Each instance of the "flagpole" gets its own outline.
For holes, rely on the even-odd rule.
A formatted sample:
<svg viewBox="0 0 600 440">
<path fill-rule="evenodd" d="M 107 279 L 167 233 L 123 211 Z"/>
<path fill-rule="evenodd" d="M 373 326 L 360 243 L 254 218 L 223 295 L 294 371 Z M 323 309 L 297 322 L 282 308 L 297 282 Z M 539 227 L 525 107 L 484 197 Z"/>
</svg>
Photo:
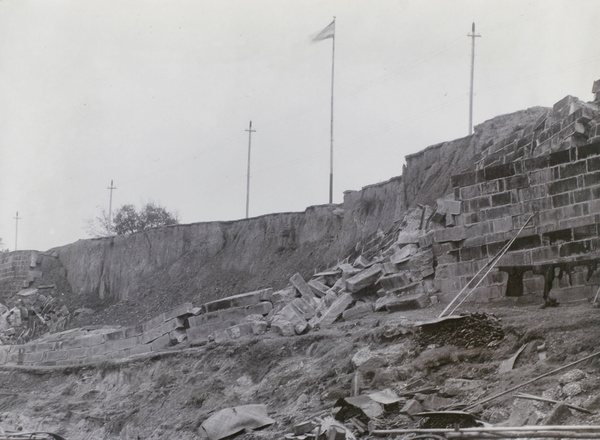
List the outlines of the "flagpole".
<svg viewBox="0 0 600 440">
<path fill-rule="evenodd" d="M 334 26 L 334 30 L 332 38 L 332 52 L 331 95 L 331 105 L 330 128 L 330 174 L 329 197 L 329 204 L 333 204 L 333 138 L 334 116 L 334 87 L 335 45 L 335 16 L 333 19 Z"/>
</svg>

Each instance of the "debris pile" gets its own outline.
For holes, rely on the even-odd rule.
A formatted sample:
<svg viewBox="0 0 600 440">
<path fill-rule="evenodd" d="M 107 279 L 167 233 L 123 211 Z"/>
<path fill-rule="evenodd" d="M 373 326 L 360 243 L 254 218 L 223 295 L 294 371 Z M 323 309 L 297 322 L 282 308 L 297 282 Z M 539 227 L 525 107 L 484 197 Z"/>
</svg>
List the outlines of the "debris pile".
<svg viewBox="0 0 600 440">
<path fill-rule="evenodd" d="M 433 215 L 430 207 L 418 207 L 408 211 L 401 222 L 387 234 L 380 232 L 371 237 L 364 245 L 357 245 L 354 254 L 336 265 L 316 274 L 307 283 L 299 273 L 290 278 L 290 287 L 274 294 L 283 300 L 275 306 L 268 318 L 272 327 L 280 334 L 286 336 L 305 333 L 311 329 L 328 327 L 338 320 L 352 320 L 361 318 L 375 311 L 392 312 L 424 308 L 431 304 L 436 292 L 433 281 L 435 273 L 434 260 L 431 243 L 423 239 L 428 218 L 425 214 Z"/>
<path fill-rule="evenodd" d="M 497 346 L 504 337 L 504 333 L 498 319 L 492 315 L 484 313 L 473 313 L 468 315 L 452 316 L 421 324 L 421 331 L 418 337 L 418 342 L 421 347 L 428 347 L 433 345 L 438 347 L 450 345 L 462 348 L 491 347 Z"/>
<path fill-rule="evenodd" d="M 54 333 L 64 330 L 69 322 L 71 315 L 67 307 L 59 302 L 55 284 L 30 288 L 19 291 L 14 299 L 15 306 L 10 309 L 6 305 L 0 304 L 0 341 L 3 345 L 24 343 L 49 332 Z"/>
</svg>

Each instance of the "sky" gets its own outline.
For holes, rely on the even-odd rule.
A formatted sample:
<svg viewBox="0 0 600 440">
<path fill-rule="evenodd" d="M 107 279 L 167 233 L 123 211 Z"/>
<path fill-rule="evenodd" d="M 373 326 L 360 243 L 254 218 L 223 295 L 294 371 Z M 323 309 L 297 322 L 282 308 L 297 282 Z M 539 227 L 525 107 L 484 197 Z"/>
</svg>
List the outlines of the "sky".
<svg viewBox="0 0 600 440">
<path fill-rule="evenodd" d="M 476 24 L 474 89 L 474 125 L 501 114 L 536 106 L 550 106 L 568 94 L 590 102 L 592 82 L 600 78 L 599 2 L 595 0 L 377 0 L 162 0 L 0 0 L 0 234 L 5 248 L 46 250 L 89 237 L 86 223 L 109 208 L 110 182 L 114 181 L 112 211 L 124 204 L 157 203 L 178 214 L 181 224 L 245 218 L 250 119 L 256 132 L 252 133 L 249 217 L 278 212 L 303 211 L 309 206 L 328 203 L 329 193 L 332 38 L 312 43 L 311 39 L 336 17 L 334 95 L 334 203 L 342 203 L 344 191 L 354 190 L 401 175 L 404 157 L 437 143 L 468 136 L 468 125 L 472 22 Z"/>
</svg>

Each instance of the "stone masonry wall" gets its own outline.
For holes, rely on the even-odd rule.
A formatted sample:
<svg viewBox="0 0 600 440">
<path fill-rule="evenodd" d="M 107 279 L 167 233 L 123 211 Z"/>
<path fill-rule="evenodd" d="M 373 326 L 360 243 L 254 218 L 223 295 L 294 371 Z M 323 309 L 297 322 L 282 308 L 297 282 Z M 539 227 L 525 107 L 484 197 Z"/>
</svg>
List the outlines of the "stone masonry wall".
<svg viewBox="0 0 600 440">
<path fill-rule="evenodd" d="M 600 139 L 598 106 L 594 103 L 583 103 L 570 96 L 556 103 L 552 112 L 532 126 L 526 127 L 489 148 L 480 161 L 476 170 L 452 176 L 455 200 L 461 201 L 461 214 L 456 217 L 456 227 L 433 231 L 433 251 L 437 262 L 435 284 L 440 291 L 442 299 L 449 300 L 465 286 L 488 261 L 498 254 L 506 243 L 515 236 L 528 219 L 535 213 L 529 225 L 523 230 L 502 259 L 469 298 L 475 301 L 491 301 L 510 296 L 541 294 L 544 290 L 544 273 L 548 273 L 553 295 L 561 301 L 588 298 L 594 295 L 600 281 L 596 268 L 600 258 Z"/>
<path fill-rule="evenodd" d="M 8 296 L 17 292 L 21 289 L 29 286 L 30 284 L 39 273 L 36 267 L 38 263 L 38 251 L 23 250 L 4 253 L 0 253 L 0 297 Z"/>
</svg>

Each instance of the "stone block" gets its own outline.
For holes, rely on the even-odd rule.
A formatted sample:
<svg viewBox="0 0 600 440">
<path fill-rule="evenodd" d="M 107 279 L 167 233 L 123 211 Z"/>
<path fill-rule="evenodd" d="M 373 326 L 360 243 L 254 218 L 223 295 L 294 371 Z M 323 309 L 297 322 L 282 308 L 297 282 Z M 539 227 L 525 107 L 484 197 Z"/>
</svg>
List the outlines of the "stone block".
<svg viewBox="0 0 600 440">
<path fill-rule="evenodd" d="M 434 231 L 429 231 L 425 234 L 420 236 L 419 239 L 419 247 L 423 248 L 426 247 L 433 245 L 434 241 Z"/>
<path fill-rule="evenodd" d="M 272 303 L 275 304 L 287 303 L 297 296 L 295 288 L 293 286 L 289 286 L 284 289 L 277 291 L 272 294 Z"/>
<path fill-rule="evenodd" d="M 118 351 L 123 350 L 134 347 L 135 346 L 141 343 L 141 342 L 138 337 L 132 337 L 134 338 L 123 339 L 117 340 L 113 342 L 112 343 L 112 347 L 114 351 Z"/>
<path fill-rule="evenodd" d="M 395 264 L 399 264 L 409 259 L 411 255 L 415 254 L 418 250 L 418 246 L 415 244 L 409 244 L 400 248 L 396 247 L 394 254 L 390 258 L 390 263 Z"/>
<path fill-rule="evenodd" d="M 170 332 L 169 331 L 169 336 L 172 343 L 174 344 L 178 344 L 184 342 L 187 338 L 187 333 L 185 329 L 176 329 Z"/>
<path fill-rule="evenodd" d="M 164 321 L 168 321 L 177 317 L 183 317 L 195 314 L 194 313 L 194 309 L 193 305 L 189 302 L 187 302 L 165 313 Z"/>
<path fill-rule="evenodd" d="M 311 288 L 314 295 L 320 298 L 324 296 L 329 288 L 324 284 L 321 282 L 317 280 L 313 279 L 308 282 L 308 286 Z"/>
<path fill-rule="evenodd" d="M 171 345 L 171 340 L 169 335 L 168 333 L 152 341 L 150 345 L 152 351 L 158 351 L 168 347 Z"/>
<path fill-rule="evenodd" d="M 303 298 L 308 302 L 312 303 L 315 297 L 315 295 L 310 287 L 299 273 L 295 273 L 290 279 L 291 284 L 295 287 Z"/>
<path fill-rule="evenodd" d="M 347 292 L 343 292 L 323 314 L 318 321 L 318 325 L 323 328 L 331 325 L 341 316 L 343 312 L 351 306 L 354 301 L 354 299 L 351 294 Z"/>
<path fill-rule="evenodd" d="M 240 307 L 253 305 L 262 301 L 270 301 L 272 293 L 272 289 L 269 288 L 256 291 L 244 293 L 213 301 L 204 304 L 205 312 L 211 312 L 236 307 Z"/>
<path fill-rule="evenodd" d="M 430 304 L 429 297 L 426 293 L 416 293 L 399 296 L 392 294 L 388 295 L 377 300 L 375 308 L 378 311 L 386 310 L 390 312 L 413 310 L 421 309 L 426 307 Z"/>
<path fill-rule="evenodd" d="M 357 319 L 370 315 L 373 311 L 373 305 L 370 303 L 361 302 L 356 304 L 355 306 L 346 310 L 342 313 L 342 317 L 344 321 L 349 321 Z"/>
<path fill-rule="evenodd" d="M 381 273 L 382 267 L 379 263 L 375 265 L 362 271 L 346 280 L 346 289 L 350 292 L 355 293 L 367 287 L 374 285 L 378 279 Z"/>
<path fill-rule="evenodd" d="M 446 199 L 439 199 L 436 201 L 437 205 L 436 212 L 443 214 L 457 215 L 461 213 L 461 202 L 456 200 Z"/>
<path fill-rule="evenodd" d="M 422 231 L 409 231 L 403 230 L 399 232 L 398 237 L 395 243 L 401 245 L 412 244 L 418 244 L 420 236 L 424 234 Z"/>
<path fill-rule="evenodd" d="M 404 406 L 400 412 L 405 414 L 412 415 L 423 412 L 423 408 L 420 403 L 416 400 L 415 399 L 411 399 L 406 402 Z"/>
<path fill-rule="evenodd" d="M 149 320 L 142 324 L 144 332 L 148 331 L 161 325 L 165 320 L 165 314 L 163 313 Z"/>
<path fill-rule="evenodd" d="M 139 326 L 131 327 L 124 329 L 124 334 L 125 338 L 129 338 L 143 334 L 143 326 L 141 325 L 137 325 Z"/>
<path fill-rule="evenodd" d="M 187 329 L 186 328 L 186 333 L 188 340 L 192 343 L 208 343 L 208 336 L 210 332 L 207 328 L 203 327 L 192 327 Z"/>
<path fill-rule="evenodd" d="M 295 298 L 289 305 L 296 313 L 298 315 L 307 320 L 311 318 L 316 314 L 316 310 L 306 301 L 302 298 Z"/>
<path fill-rule="evenodd" d="M 140 336 L 141 340 L 141 343 L 149 343 L 161 337 L 178 328 L 185 329 L 185 319 L 179 318 L 175 318 L 165 322 L 161 325 L 147 332 Z"/>
<path fill-rule="evenodd" d="M 255 335 L 260 335 L 265 334 L 268 328 L 268 323 L 264 321 L 253 321 L 252 323 L 251 321 L 252 329 L 252 333 Z"/>
<path fill-rule="evenodd" d="M 452 228 L 440 229 L 435 230 L 434 236 L 434 240 L 438 243 L 451 242 L 463 241 L 462 240 L 466 239 L 466 228 L 462 227 L 456 227 Z"/>
<path fill-rule="evenodd" d="M 378 283 L 384 290 L 388 291 L 392 291 L 398 289 L 407 285 L 410 283 L 410 279 L 408 277 L 406 272 L 397 273 L 389 275 L 379 278 Z"/>
</svg>

